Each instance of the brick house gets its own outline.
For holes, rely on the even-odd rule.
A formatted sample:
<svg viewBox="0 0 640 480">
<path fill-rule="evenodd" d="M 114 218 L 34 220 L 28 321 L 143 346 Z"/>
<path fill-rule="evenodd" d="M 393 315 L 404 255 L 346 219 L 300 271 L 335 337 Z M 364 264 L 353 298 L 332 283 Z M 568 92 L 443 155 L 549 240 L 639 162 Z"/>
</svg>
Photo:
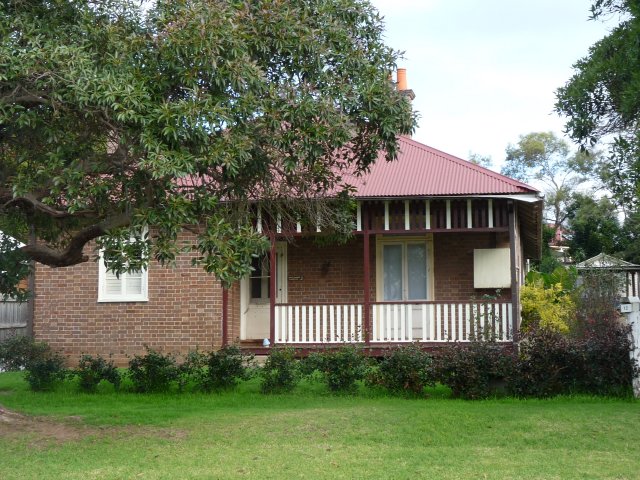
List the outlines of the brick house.
<svg viewBox="0 0 640 480">
<path fill-rule="evenodd" d="M 260 354 L 268 350 L 262 343 L 307 346 L 356 342 L 374 350 L 395 343 L 418 341 L 428 348 L 451 340 L 468 341 L 478 326 L 492 328 L 499 342 L 516 341 L 519 314 L 518 293 L 526 271 L 527 260 L 540 258 L 542 202 L 537 189 L 404 137 L 397 162 L 377 161 L 368 175 L 355 179 L 357 211 L 353 238 L 345 244 L 322 245 L 315 241 L 318 232 L 296 225 L 288 232 L 273 228 L 270 253 L 255 260 L 253 273 L 226 291 L 214 277 L 191 265 L 191 254 L 181 254 L 174 269 L 152 263 L 146 272 L 116 277 L 105 270 L 104 265 L 92 262 L 55 270 L 38 264 L 36 272 L 33 326 L 34 335 L 74 358 L 83 353 L 113 355 L 118 364 L 125 364 L 128 356 L 141 352 L 145 344 L 165 351 L 182 352 L 195 348 L 212 349 L 236 341 Z"/>
</svg>

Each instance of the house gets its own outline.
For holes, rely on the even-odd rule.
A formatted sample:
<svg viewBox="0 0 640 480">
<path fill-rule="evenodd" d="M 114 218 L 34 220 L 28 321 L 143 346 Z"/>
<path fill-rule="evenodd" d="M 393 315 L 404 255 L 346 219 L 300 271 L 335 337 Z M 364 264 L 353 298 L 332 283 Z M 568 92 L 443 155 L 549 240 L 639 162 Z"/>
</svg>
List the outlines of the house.
<svg viewBox="0 0 640 480">
<path fill-rule="evenodd" d="M 254 261 L 252 274 L 225 290 L 215 278 L 191 264 L 192 254 L 181 254 L 174 269 L 152 263 L 146 272 L 116 276 L 107 272 L 101 263 L 91 262 L 58 269 L 37 265 L 33 334 L 71 357 L 84 353 L 113 355 L 118 364 L 127 363 L 127 357 L 142 351 L 145 344 L 165 351 L 182 352 L 195 348 L 210 349 L 236 341 L 258 353 L 265 353 L 269 345 L 318 346 L 356 342 L 374 351 L 388 345 L 417 341 L 429 348 L 450 341 L 468 341 L 479 328 L 491 328 L 500 342 L 516 342 L 519 319 L 518 293 L 525 274 L 526 260 L 540 258 L 542 201 L 537 189 L 403 136 L 398 160 L 390 163 L 380 159 L 366 176 L 353 179 L 357 204 L 353 239 L 342 245 L 315 241 L 323 233 L 299 224 L 272 228 L 270 253 Z M 268 220 L 258 218 L 255 227 L 260 231 Z"/>
</svg>

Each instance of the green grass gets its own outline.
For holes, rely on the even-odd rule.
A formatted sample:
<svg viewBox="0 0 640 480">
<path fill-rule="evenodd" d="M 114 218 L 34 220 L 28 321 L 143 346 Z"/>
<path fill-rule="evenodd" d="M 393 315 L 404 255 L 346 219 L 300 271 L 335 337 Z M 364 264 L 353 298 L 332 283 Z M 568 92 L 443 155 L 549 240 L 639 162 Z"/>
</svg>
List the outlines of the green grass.
<svg viewBox="0 0 640 480">
<path fill-rule="evenodd" d="M 473 402 L 446 399 L 446 390 L 436 390 L 430 399 L 406 399 L 389 397 L 363 389 L 358 396 L 331 396 L 320 385 L 306 383 L 290 395 L 266 396 L 259 394 L 256 380 L 242 384 L 236 391 L 219 394 L 188 394 L 145 395 L 105 391 L 96 395 L 79 394 L 69 384 L 54 393 L 31 393 L 18 373 L 0 374 L 0 406 L 38 417 L 25 419 L 26 426 L 12 430 L 0 426 L 0 479 L 124 479 L 279 478 L 468 479 L 640 479 L 640 405 L 637 401 L 583 397 L 536 400 L 499 399 Z M 50 435 L 59 428 L 67 435 Z"/>
</svg>

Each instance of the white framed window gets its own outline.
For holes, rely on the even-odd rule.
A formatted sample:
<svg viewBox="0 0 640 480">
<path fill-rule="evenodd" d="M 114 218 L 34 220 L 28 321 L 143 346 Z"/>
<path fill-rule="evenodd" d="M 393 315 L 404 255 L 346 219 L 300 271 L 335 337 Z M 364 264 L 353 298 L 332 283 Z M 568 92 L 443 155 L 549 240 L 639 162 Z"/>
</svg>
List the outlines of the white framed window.
<svg viewBox="0 0 640 480">
<path fill-rule="evenodd" d="M 423 301 L 433 299 L 433 287 L 432 274 L 433 256 L 432 236 L 424 237 L 377 237 L 376 286 L 378 301 Z"/>
<path fill-rule="evenodd" d="M 124 272 L 119 275 L 107 270 L 101 250 L 99 258 L 99 269 L 98 302 L 148 302 L 148 273 L 147 269 L 139 271 L 128 272 Z"/>
</svg>

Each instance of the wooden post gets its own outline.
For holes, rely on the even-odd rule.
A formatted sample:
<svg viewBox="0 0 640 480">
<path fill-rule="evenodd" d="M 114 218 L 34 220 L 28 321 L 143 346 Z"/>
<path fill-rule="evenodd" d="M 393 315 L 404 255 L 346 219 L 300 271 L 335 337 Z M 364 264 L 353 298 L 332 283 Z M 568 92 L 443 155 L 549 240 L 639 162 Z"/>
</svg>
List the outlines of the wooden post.
<svg viewBox="0 0 640 480">
<path fill-rule="evenodd" d="M 26 336 L 33 339 L 34 337 L 34 328 L 35 300 L 35 276 L 36 262 L 32 260 L 30 263 L 30 274 L 29 274 L 27 287 L 29 291 L 29 295 L 27 311 L 28 311 L 26 330 Z M 30 226 L 29 239 L 29 243 L 35 246 L 36 242 L 36 237 L 35 228 L 32 222 Z"/>
<path fill-rule="evenodd" d="M 228 296 L 229 290 L 223 285 L 222 294 L 222 347 L 226 347 L 228 344 Z"/>
<path fill-rule="evenodd" d="M 363 269 L 364 277 L 363 281 L 364 295 L 364 334 L 365 344 L 370 344 L 371 336 L 370 297 L 370 237 L 369 214 L 368 210 L 364 204 L 364 240 Z"/>
<path fill-rule="evenodd" d="M 513 201 L 508 201 L 508 208 L 509 231 L 510 253 L 511 275 L 511 287 L 513 328 L 513 339 L 514 345 L 517 349 L 519 330 L 519 288 L 517 275 L 516 254 L 515 223 L 516 208 Z"/>
<path fill-rule="evenodd" d="M 276 248 L 275 237 L 271 234 L 270 241 L 271 239 L 270 260 L 270 275 L 269 279 L 270 287 L 269 285 L 270 293 L 270 338 L 269 338 L 271 346 L 273 346 L 275 341 L 275 315 L 276 289 L 277 262 L 276 259 Z"/>
</svg>

